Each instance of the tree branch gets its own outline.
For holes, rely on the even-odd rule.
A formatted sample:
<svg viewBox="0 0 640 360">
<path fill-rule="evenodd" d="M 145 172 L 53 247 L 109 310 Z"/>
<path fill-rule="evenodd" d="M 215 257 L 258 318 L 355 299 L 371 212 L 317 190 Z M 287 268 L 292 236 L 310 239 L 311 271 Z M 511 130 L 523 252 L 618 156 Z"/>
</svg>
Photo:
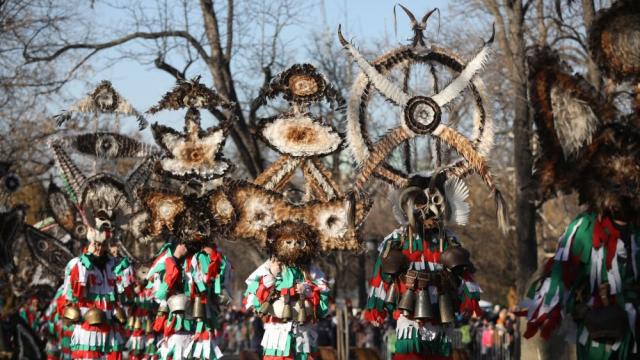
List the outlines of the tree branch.
<svg viewBox="0 0 640 360">
<path fill-rule="evenodd" d="M 185 31 L 162 31 L 158 32 L 136 32 L 111 41 L 100 43 L 84 43 L 70 44 L 62 47 L 49 55 L 43 56 L 34 56 L 28 53 L 28 45 L 23 48 L 23 56 L 27 63 L 41 62 L 45 62 L 54 60 L 68 51 L 82 49 L 92 49 L 98 51 L 110 48 L 138 39 L 157 39 L 169 37 L 180 37 L 186 39 L 197 51 L 204 61 L 208 62 L 210 58 L 202 46 L 192 35 Z"/>
<path fill-rule="evenodd" d="M 185 80 L 185 73 L 178 70 L 178 69 L 171 65 L 165 62 L 162 56 L 159 56 L 155 59 L 154 63 L 157 68 L 164 71 L 168 73 L 172 76 L 177 80 Z"/>
<path fill-rule="evenodd" d="M 233 29 L 234 7 L 234 0 L 228 0 L 227 19 L 227 30 L 226 39 L 225 58 L 227 62 L 230 62 L 232 50 L 233 40 Z"/>
</svg>

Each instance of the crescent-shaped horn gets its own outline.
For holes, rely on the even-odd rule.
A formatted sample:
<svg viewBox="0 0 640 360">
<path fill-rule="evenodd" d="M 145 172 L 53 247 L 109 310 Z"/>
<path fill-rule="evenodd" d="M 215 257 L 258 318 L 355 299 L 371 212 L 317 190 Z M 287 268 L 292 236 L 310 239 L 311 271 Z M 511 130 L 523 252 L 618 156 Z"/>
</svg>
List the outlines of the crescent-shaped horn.
<svg viewBox="0 0 640 360">
<path fill-rule="evenodd" d="M 416 26 L 417 24 L 417 20 L 413 13 L 404 6 L 402 4 L 398 4 L 398 6 L 400 6 L 402 8 L 409 18 L 412 26 Z"/>
<path fill-rule="evenodd" d="M 434 9 L 430 11 L 426 14 L 422 18 L 420 23 L 422 27 L 426 27 L 427 22 L 429 18 L 435 11 L 439 11 L 439 9 L 438 8 L 434 8 Z"/>
<path fill-rule="evenodd" d="M 338 32 L 338 37 L 340 42 L 342 46 L 346 46 L 349 44 L 347 40 L 344 37 L 341 31 L 341 24 L 339 24 L 337 34 Z"/>
<path fill-rule="evenodd" d="M 412 208 L 415 202 L 416 196 L 423 194 L 423 190 L 419 187 L 415 186 L 410 186 L 402 191 L 398 199 L 398 207 L 404 214 L 409 224 L 415 227 L 415 220 Z"/>
</svg>

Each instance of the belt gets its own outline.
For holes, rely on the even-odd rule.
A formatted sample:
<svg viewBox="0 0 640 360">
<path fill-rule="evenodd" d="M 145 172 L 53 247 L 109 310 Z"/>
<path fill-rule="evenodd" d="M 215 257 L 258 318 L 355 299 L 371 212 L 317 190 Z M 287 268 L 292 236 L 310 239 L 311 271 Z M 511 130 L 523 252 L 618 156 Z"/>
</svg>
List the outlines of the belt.
<svg viewBox="0 0 640 360">
<path fill-rule="evenodd" d="M 438 272 L 437 273 L 420 270 L 408 270 L 405 275 L 401 275 L 401 279 L 405 284 L 407 288 L 423 289 L 429 286 L 441 286 L 443 278 L 442 274 Z"/>
</svg>

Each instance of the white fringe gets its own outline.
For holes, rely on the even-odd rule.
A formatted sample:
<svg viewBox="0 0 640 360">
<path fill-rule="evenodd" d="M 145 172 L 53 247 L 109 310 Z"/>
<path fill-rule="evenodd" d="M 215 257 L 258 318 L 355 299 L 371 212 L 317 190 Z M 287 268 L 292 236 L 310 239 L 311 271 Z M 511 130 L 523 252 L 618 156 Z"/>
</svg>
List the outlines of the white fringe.
<svg viewBox="0 0 640 360">
<path fill-rule="evenodd" d="M 339 147 L 342 142 L 341 137 L 331 127 L 323 125 L 309 116 L 303 115 L 299 115 L 295 117 L 278 118 L 264 128 L 262 132 L 263 136 L 274 146 L 283 153 L 301 157 L 306 157 L 326 154 L 334 151 Z M 315 133 L 315 136 L 310 137 L 315 141 L 297 141 L 284 137 L 292 128 L 298 128 L 310 133 Z"/>
<path fill-rule="evenodd" d="M 285 323 L 266 323 L 264 326 L 264 334 L 261 342 L 261 346 L 265 349 L 275 349 L 281 351 L 285 351 L 287 344 L 289 334 L 292 330 L 293 322 L 287 322 Z"/>
<path fill-rule="evenodd" d="M 222 352 L 219 348 L 215 340 L 213 332 L 209 331 L 209 340 L 203 341 L 197 341 L 191 340 L 185 349 L 183 355 L 185 359 L 219 359 L 224 356 Z"/>
<path fill-rule="evenodd" d="M 289 158 L 285 164 L 270 178 L 268 182 L 263 185 L 263 187 L 269 190 L 273 190 L 278 183 L 286 176 L 296 169 L 300 165 L 301 160 L 296 158 Z"/>
<path fill-rule="evenodd" d="M 173 360 L 188 360 L 183 354 L 191 339 L 192 334 L 186 333 L 176 333 L 167 338 L 163 338 L 158 344 L 160 359 L 167 360 L 171 356 Z"/>
</svg>

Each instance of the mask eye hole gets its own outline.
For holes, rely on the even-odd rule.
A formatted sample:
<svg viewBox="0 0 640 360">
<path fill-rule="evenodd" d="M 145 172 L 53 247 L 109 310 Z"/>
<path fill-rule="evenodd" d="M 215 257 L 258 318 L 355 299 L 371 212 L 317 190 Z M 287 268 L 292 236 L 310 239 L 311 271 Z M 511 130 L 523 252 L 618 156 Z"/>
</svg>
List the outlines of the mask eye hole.
<svg viewBox="0 0 640 360">
<path fill-rule="evenodd" d="M 431 202 L 436 205 L 441 205 L 444 203 L 444 199 L 443 198 L 440 194 L 436 193 L 431 198 Z"/>
</svg>

